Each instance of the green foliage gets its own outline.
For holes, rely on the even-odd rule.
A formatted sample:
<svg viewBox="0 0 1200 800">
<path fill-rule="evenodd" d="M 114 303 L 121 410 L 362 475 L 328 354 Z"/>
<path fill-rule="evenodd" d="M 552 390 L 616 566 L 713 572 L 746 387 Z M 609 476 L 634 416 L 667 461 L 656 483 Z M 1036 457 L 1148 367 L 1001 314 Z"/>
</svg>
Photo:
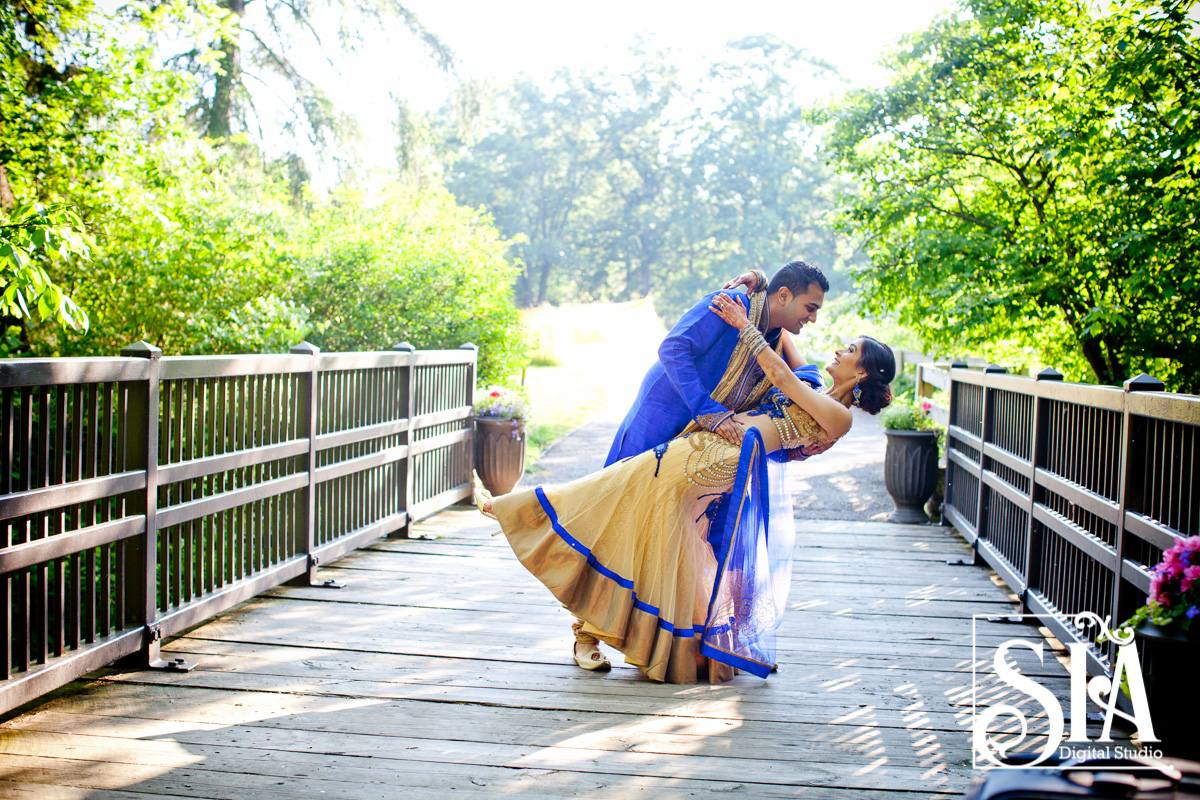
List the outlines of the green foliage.
<svg viewBox="0 0 1200 800">
<path fill-rule="evenodd" d="M 1179 390 L 1200 391 L 1200 347 L 1194 322 L 1200 309 L 1200 231 L 1194 223 L 1197 210 L 1196 178 L 1200 173 L 1200 53 L 1195 26 L 1187 17 L 1195 0 L 1114 3 L 1102 13 L 1076 0 L 1034 0 L 1017 4 L 988 0 L 968 0 L 961 15 L 944 17 L 891 55 L 892 83 L 884 89 L 855 91 L 831 113 L 830 147 L 841 167 L 859 178 L 860 191 L 849 199 L 843 224 L 863 236 L 873 265 L 860 273 L 872 311 L 894 310 L 930 344 L 951 352 L 986 350 L 992 341 L 1006 341 L 1077 379 L 1086 370 L 1102 383 L 1117 383 L 1136 371 L 1151 371 Z"/>
<path fill-rule="evenodd" d="M 349 191 L 314 210 L 299 265 L 303 278 L 294 297 L 308 308 L 317 324 L 309 340 L 327 350 L 378 350 L 406 340 L 420 349 L 453 349 L 469 341 L 479 346 L 479 382 L 508 382 L 524 363 L 524 333 L 512 299 L 511 288 L 515 270 L 506 259 L 507 244 L 484 214 L 461 207 L 444 188 L 395 185 L 374 203 Z"/>
<path fill-rule="evenodd" d="M 311 9 L 292 6 L 292 21 L 268 12 L 270 31 L 241 29 L 242 2 L 129 3 L 112 12 L 100 12 L 87 0 L 26 0 L 19 4 L 0 2 L 0 291 L 0 352 L 39 355 L 111 355 L 134 340 L 146 339 L 170 354 L 280 352 L 309 334 L 327 349 L 385 348 L 404 338 L 423 348 L 452 347 L 471 340 L 481 347 L 480 379 L 504 379 L 521 366 L 523 338 L 511 297 L 512 268 L 506 259 L 507 244 L 484 215 L 458 207 L 437 182 L 368 199 L 344 192 L 323 206 L 305 194 L 306 175 L 294 156 L 270 164 L 247 139 L 228 136 L 248 104 L 237 62 L 245 35 L 264 57 L 243 61 L 248 67 L 284 75 L 313 137 L 326 142 L 341 112 L 294 68 L 285 51 Z M 402 4 L 362 4 L 352 9 L 360 20 L 395 15 L 448 68 L 450 54 Z M 219 132 L 220 146 L 196 138 L 197 127 Z M 162 63 L 155 59 L 181 43 L 193 48 Z M 346 30 L 341 44 L 352 45 L 353 32 Z"/>
<path fill-rule="evenodd" d="M 201 141 L 182 139 L 151 146 L 110 173 L 103 193 L 112 200 L 97 221 L 98 247 L 92 262 L 74 276 L 77 298 L 92 313 L 93 327 L 87 336 L 42 337 L 40 347 L 69 355 L 110 355 L 134 340 L 154 342 L 168 354 L 184 354 L 285 351 L 309 329 L 307 310 L 288 300 L 296 261 L 290 242 L 303 224 L 290 207 L 282 178 L 267 171 L 248 146 L 215 148 Z"/>
<path fill-rule="evenodd" d="M 910 402 L 897 401 L 885 408 L 879 415 L 880 422 L 886 430 L 914 430 L 923 431 L 936 429 L 936 425 L 928 416 L 926 410 Z"/>
<path fill-rule="evenodd" d="M 66 207 L 46 207 L 39 204 L 30 204 L 15 209 L 10 216 L 0 212 L 0 285 L 4 286 L 0 298 L 0 315 L 20 319 L 32 316 L 31 308 L 36 308 L 40 320 L 53 319 L 64 327 L 88 329 L 88 316 L 50 277 L 42 263 L 88 259 L 90 250 L 83 224 L 76 213 Z"/>
<path fill-rule="evenodd" d="M 147 133 L 163 134 L 177 108 L 171 104 L 179 89 L 178 79 L 149 66 L 144 49 L 144 29 L 132 28 L 117 35 L 110 29 L 113 18 L 96 12 L 90 2 L 35 1 L 0 4 L 0 278 L 4 291 L 0 306 L 0 325 L 16 324 L 23 351 L 34 307 L 38 317 L 69 329 L 88 329 L 88 315 L 72 300 L 71 280 L 93 249 L 84 225 L 96 212 L 107 165 Z"/>
</svg>

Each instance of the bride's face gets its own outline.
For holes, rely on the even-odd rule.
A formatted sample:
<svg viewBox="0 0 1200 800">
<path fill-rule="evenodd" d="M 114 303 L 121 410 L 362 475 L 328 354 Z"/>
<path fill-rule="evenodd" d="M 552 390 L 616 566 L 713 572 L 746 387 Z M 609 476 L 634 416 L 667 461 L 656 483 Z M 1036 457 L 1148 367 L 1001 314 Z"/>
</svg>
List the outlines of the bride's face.
<svg viewBox="0 0 1200 800">
<path fill-rule="evenodd" d="M 863 343 L 863 339 L 859 338 L 848 345 L 836 351 L 834 360 L 825 369 L 836 382 L 853 382 L 858 379 L 865 376 L 865 370 L 860 368 L 860 363 Z"/>
</svg>

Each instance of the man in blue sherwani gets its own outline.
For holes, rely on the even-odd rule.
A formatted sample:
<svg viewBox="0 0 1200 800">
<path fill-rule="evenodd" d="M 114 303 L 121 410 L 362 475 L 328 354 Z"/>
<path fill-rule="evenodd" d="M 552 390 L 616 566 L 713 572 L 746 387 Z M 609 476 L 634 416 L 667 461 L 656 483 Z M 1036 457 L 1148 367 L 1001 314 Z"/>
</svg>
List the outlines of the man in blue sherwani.
<svg viewBox="0 0 1200 800">
<path fill-rule="evenodd" d="M 707 295 L 684 315 L 660 344 L 659 359 L 645 375 L 636 399 L 616 435 L 604 465 L 638 454 L 679 435 L 692 420 L 735 444 L 741 443 L 742 429 L 731 417 L 742 407 L 726 407 L 711 396 L 726 373 L 740 333 L 710 310 L 715 293 Z M 757 323 L 769 345 L 776 348 L 783 329 L 795 335 L 805 324 L 815 321 L 830 285 L 820 270 L 802 261 L 792 261 L 779 270 L 766 285 L 766 304 Z M 805 364 L 789 337 L 784 337 L 782 354 L 793 369 Z M 764 274 L 760 272 L 742 276 L 730 285 L 745 283 L 752 290 L 763 291 Z M 756 362 L 745 365 L 747 383 L 753 384 L 762 374 Z M 748 308 L 752 308 L 752 295 L 724 291 Z"/>
</svg>

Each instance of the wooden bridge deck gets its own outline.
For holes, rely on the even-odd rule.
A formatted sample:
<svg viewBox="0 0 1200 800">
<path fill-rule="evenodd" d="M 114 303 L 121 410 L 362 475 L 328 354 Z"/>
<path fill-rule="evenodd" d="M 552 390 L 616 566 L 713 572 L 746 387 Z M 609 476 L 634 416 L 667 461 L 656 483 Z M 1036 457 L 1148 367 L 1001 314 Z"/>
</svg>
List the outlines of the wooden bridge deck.
<svg viewBox="0 0 1200 800">
<path fill-rule="evenodd" d="M 283 587 L 166 644 L 163 654 L 200 663 L 191 674 L 106 670 L 0 726 L 0 796 L 40 798 L 373 798 L 516 794 L 538 797 L 687 797 L 717 795 L 865 800 L 956 796 L 974 776 L 968 735 L 972 700 L 972 614 L 1013 614 L 1014 601 L 985 568 L 947 564 L 971 553 L 951 529 L 856 522 L 817 522 L 800 525 L 790 607 L 779 642 L 780 670 L 765 681 L 744 674 L 725 686 L 654 685 L 623 664 L 606 674 L 587 674 L 570 663 L 569 615 L 518 564 L 502 538 L 491 538 L 472 511 L 450 510 L 422 527 L 442 539 L 379 542 L 322 571 L 349 585 L 341 590 Z M 980 642 L 1039 636 L 1033 626 L 983 623 Z M 1062 698 L 1068 694 L 1066 670 L 1048 657 L 1040 680 Z"/>
</svg>

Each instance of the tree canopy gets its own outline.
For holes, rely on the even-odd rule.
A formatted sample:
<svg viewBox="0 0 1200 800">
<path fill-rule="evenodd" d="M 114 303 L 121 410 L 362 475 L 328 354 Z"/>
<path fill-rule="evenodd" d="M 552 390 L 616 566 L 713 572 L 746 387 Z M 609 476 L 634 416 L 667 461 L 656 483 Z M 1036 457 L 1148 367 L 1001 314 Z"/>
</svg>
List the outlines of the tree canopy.
<svg viewBox="0 0 1200 800">
<path fill-rule="evenodd" d="M 471 339 L 481 346 L 480 379 L 502 381 L 520 369 L 525 339 L 509 289 L 512 274 L 503 239 L 488 219 L 455 204 L 437 181 L 408 186 L 395 181 L 368 194 L 341 187 L 324 198 L 313 193 L 297 156 L 271 159 L 247 136 L 207 137 L 194 112 L 197 94 L 206 91 L 203 76 L 163 55 L 156 41 L 213 35 L 213 16 L 184 6 L 127 6 L 108 14 L 85 2 L 45 0 L 15 4 L 0 0 L 0 332 L 0 355 L 109 355 L 142 338 L 171 354 L 282 352 L 306 337 L 327 348 L 386 349 L 404 339 L 421 348 L 455 347 Z"/>
<path fill-rule="evenodd" d="M 985 349 L 1001 340 L 1027 346 L 1072 377 L 1115 384 L 1140 371 L 1151 372 L 1178 389 L 1200 392 L 1200 348 L 1195 321 L 1200 311 L 1200 234 L 1196 182 L 1200 167 L 1200 54 L 1196 23 L 1187 17 L 1195 0 L 1123 0 L 1100 10 L 1081 0 L 968 0 L 961 9 L 908 39 L 888 60 L 894 79 L 883 89 L 854 91 L 832 111 L 829 145 L 838 166 L 858 180 L 842 221 L 861 237 L 872 264 L 861 272 L 867 299 L 875 310 L 895 309 L 930 342 L 946 349 Z"/>
</svg>

